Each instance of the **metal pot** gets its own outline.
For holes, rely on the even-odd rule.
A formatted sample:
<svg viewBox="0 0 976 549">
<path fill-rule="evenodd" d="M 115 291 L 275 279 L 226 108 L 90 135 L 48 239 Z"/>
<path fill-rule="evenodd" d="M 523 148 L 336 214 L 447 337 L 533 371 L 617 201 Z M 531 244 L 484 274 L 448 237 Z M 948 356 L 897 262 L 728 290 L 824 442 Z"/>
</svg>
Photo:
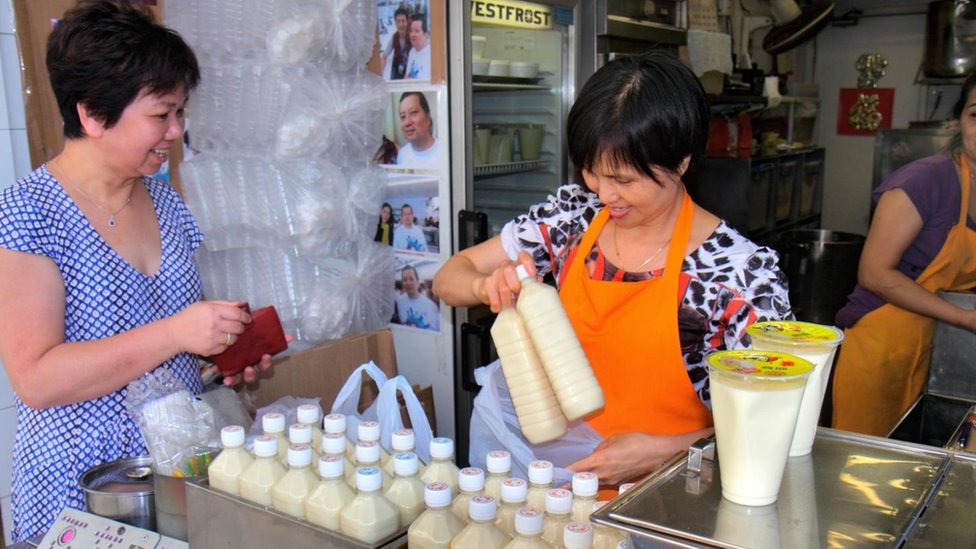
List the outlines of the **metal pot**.
<svg viewBox="0 0 976 549">
<path fill-rule="evenodd" d="M 855 234 L 823 230 L 804 229 L 788 231 L 783 235 L 776 247 L 780 255 L 780 264 L 789 281 L 789 296 L 796 319 L 821 324 L 832 325 L 836 314 L 845 303 L 848 295 L 856 286 L 858 265 L 865 238 Z"/>
<path fill-rule="evenodd" d="M 79 485 L 85 491 L 87 511 L 97 515 L 149 530 L 156 530 L 154 489 L 151 457 L 146 456 L 115 460 L 99 465 L 88 470 L 79 477 Z"/>
<path fill-rule="evenodd" d="M 955 77 L 965 76 L 976 67 L 976 2 L 965 0 L 941 0 L 929 3 L 926 22 L 926 37 L 923 69 L 925 76 L 934 78 Z"/>
</svg>

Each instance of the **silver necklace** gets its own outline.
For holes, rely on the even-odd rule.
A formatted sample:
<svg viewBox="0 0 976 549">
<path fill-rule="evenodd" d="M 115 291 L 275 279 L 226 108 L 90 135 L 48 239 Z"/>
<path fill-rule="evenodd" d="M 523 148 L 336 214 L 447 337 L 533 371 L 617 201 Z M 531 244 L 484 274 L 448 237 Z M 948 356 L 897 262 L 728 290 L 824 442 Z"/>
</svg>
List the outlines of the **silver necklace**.
<svg viewBox="0 0 976 549">
<path fill-rule="evenodd" d="M 132 191 L 124 204 L 116 210 L 112 211 L 105 207 L 82 189 L 67 179 L 65 172 L 61 164 L 59 158 L 58 163 L 58 168 L 62 175 L 62 179 L 98 208 L 101 212 L 110 214 L 107 223 L 110 228 L 114 229 L 117 225 L 116 215 L 129 206 L 132 200 Z"/>
<path fill-rule="evenodd" d="M 627 272 L 641 272 L 641 269 L 651 262 L 654 259 L 670 244 L 672 238 L 670 238 L 649 257 L 645 260 L 632 271 L 627 269 L 621 264 L 620 268 Z M 617 236 L 618 228 L 616 224 L 614 224 L 613 238 L 616 255 L 622 264 L 623 259 L 620 250 Z"/>
</svg>

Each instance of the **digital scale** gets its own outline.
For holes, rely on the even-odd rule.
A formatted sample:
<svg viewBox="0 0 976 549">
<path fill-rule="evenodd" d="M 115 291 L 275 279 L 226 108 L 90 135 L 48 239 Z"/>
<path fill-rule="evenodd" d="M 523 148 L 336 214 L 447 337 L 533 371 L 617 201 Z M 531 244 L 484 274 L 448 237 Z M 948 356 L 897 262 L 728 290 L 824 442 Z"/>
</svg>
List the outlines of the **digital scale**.
<svg viewBox="0 0 976 549">
<path fill-rule="evenodd" d="M 65 508 L 60 513 L 56 520 L 38 545 L 40 549 L 189 549 L 188 543 L 165 536 L 155 532 L 75 509 Z"/>
</svg>

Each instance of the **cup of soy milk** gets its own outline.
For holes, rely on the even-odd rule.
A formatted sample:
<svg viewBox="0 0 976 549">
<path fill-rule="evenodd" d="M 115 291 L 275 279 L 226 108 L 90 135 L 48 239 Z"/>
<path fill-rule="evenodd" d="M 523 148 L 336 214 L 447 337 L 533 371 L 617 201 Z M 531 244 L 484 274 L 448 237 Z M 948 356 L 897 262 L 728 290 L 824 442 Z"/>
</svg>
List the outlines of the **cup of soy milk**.
<svg viewBox="0 0 976 549">
<path fill-rule="evenodd" d="M 752 342 L 752 349 L 766 350 L 792 354 L 807 360 L 814 364 L 814 369 L 809 375 L 802 400 L 796 427 L 790 449 L 790 456 L 797 457 L 811 453 L 819 419 L 820 412 L 836 350 L 844 338 L 843 332 L 834 327 L 798 321 L 770 321 L 751 324 L 746 331 Z"/>
<path fill-rule="evenodd" d="M 752 350 L 730 350 L 711 353 L 707 357 L 713 416 L 723 497 L 735 503 L 750 506 L 767 505 L 776 502 L 807 378 L 814 365 L 803 358 L 779 352 Z"/>
</svg>

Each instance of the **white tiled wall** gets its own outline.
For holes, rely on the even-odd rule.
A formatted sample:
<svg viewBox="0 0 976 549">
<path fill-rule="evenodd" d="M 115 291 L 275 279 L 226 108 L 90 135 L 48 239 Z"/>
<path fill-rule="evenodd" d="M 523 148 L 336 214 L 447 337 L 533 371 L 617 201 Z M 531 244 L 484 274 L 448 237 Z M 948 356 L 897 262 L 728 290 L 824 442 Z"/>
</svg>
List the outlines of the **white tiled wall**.
<svg viewBox="0 0 976 549">
<path fill-rule="evenodd" d="M 19 178 L 29 174 L 30 168 L 21 81 L 19 56 L 15 39 L 11 0 L 0 0 L 0 188 L 10 186 Z M 11 521 L 10 517 L 11 475 L 11 458 L 10 449 L 16 427 L 16 415 L 13 393 L 5 373 L 0 367 L 0 441 L 8 441 L 0 445 L 0 510 L 2 517 L 4 545 L 10 545 Z"/>
</svg>

